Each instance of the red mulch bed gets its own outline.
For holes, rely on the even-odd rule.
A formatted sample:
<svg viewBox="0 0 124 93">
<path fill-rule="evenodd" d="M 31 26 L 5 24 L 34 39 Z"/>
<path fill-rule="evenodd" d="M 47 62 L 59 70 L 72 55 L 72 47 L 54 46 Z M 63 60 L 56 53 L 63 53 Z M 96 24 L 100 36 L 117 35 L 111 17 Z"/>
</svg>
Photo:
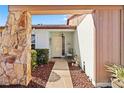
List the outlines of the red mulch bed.
<svg viewBox="0 0 124 93">
<path fill-rule="evenodd" d="M 71 76 L 74 89 L 75 88 L 94 88 L 93 84 L 91 82 L 88 78 L 88 77 L 84 72 L 84 70 L 83 72 L 79 66 L 72 66 L 72 63 L 69 62 L 68 64 Z"/>
<path fill-rule="evenodd" d="M 55 62 L 50 62 L 47 64 L 39 65 L 36 69 L 32 71 L 32 79 L 29 83 L 28 86 L 18 85 L 6 85 L 8 86 L 4 85 L 0 85 L 0 88 L 45 88 L 47 82 L 53 67 Z"/>
<path fill-rule="evenodd" d="M 32 79 L 28 86 L 29 87 L 35 88 L 33 87 L 40 88 L 45 88 L 46 84 L 48 80 L 53 67 L 55 62 L 50 62 L 47 64 L 41 65 L 37 67 L 33 72 L 32 70 Z"/>
</svg>

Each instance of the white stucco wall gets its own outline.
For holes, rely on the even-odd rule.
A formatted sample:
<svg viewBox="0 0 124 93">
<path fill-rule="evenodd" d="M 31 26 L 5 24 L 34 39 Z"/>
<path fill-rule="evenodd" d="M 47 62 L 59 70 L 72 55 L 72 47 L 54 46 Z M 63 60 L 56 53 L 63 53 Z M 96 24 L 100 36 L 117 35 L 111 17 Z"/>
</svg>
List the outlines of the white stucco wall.
<svg viewBox="0 0 124 93">
<path fill-rule="evenodd" d="M 49 32 L 48 32 L 44 30 L 33 30 L 33 32 L 31 33 L 35 34 L 35 46 L 36 44 L 35 48 L 37 49 L 41 49 L 48 48 L 49 50 Z"/>
<path fill-rule="evenodd" d="M 95 66 L 95 58 L 94 60 L 95 56 L 95 34 L 94 23 L 92 17 L 91 13 L 90 15 L 89 13 L 84 19 L 77 27 L 78 36 L 79 44 L 79 48 L 80 52 L 78 53 L 80 53 L 81 61 L 81 65 L 83 68 L 83 62 L 85 62 L 85 71 L 86 73 L 92 81 L 95 86 L 95 68 L 94 70 Z"/>
<path fill-rule="evenodd" d="M 80 61 L 80 66 L 82 67 L 81 59 L 80 54 L 79 44 L 78 37 L 78 32 L 76 30 L 73 35 L 73 45 L 74 51 L 74 55 L 77 55 L 78 57 L 79 63 Z"/>
<path fill-rule="evenodd" d="M 64 34 L 65 38 L 65 53 L 67 53 L 69 48 L 73 48 L 73 36 L 74 30 L 66 29 L 33 29 L 32 34 L 35 34 L 35 46 L 36 44 L 35 48 L 37 49 L 41 49 L 48 48 L 49 49 L 49 53 L 50 55 L 49 56 L 51 57 L 51 51 L 50 38 L 55 35 L 57 34 L 61 36 L 62 32 Z"/>
<path fill-rule="evenodd" d="M 64 33 L 65 39 L 65 53 L 68 53 L 69 49 L 69 48 L 73 48 L 73 32 L 66 32 Z"/>
</svg>

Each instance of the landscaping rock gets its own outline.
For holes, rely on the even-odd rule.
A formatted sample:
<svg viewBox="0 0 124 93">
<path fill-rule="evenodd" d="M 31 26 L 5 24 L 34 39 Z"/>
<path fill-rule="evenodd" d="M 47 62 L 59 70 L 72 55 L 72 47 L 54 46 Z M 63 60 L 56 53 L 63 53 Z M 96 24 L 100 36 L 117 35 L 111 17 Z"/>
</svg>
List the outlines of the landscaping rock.
<svg viewBox="0 0 124 93">
<path fill-rule="evenodd" d="M 27 86 L 24 86 L 25 82 L 25 80 L 26 76 L 24 74 L 24 77 L 18 80 L 17 79 L 13 79 L 13 81 L 12 81 L 10 86 L 9 83 L 7 76 L 6 78 L 6 75 L 2 76 L 2 79 L 0 76 L 0 84 L 4 84 L 5 85 L 0 85 L 0 88 L 45 88 L 47 81 L 48 83 L 48 79 L 49 77 L 51 72 L 54 65 L 54 62 L 50 62 L 47 64 L 42 65 L 44 66 L 39 65 L 37 68 L 32 71 L 32 79 Z M 20 66 L 18 65 L 19 66 L 14 66 L 16 67 Z M 20 68 L 22 68 L 21 66 Z M 5 83 L 6 81 L 6 85 Z"/>
<path fill-rule="evenodd" d="M 88 78 L 84 72 L 83 72 L 79 66 L 72 66 L 72 64 L 70 61 L 68 64 L 71 76 L 74 89 L 75 88 L 94 88 L 94 87 L 92 83 Z"/>
</svg>

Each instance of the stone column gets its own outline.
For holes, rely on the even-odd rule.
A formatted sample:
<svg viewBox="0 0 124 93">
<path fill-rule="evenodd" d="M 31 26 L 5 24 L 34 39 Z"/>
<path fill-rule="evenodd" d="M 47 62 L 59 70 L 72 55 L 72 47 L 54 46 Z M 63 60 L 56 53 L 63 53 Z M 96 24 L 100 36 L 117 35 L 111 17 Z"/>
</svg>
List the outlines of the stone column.
<svg viewBox="0 0 124 93">
<path fill-rule="evenodd" d="M 1 39 L 2 41 L 0 45 L 0 85 L 9 85 L 14 84 L 27 85 L 31 79 L 31 16 L 29 12 L 25 11 L 23 12 L 10 12 L 8 18 L 8 22 L 7 20 L 6 26 L 3 32 L 2 33 Z"/>
</svg>

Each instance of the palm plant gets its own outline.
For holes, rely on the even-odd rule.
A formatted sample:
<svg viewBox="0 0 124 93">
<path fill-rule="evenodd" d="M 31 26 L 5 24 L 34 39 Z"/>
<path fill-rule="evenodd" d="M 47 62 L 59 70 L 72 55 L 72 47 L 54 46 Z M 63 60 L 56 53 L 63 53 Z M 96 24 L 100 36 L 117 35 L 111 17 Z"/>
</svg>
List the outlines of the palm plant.
<svg viewBox="0 0 124 93">
<path fill-rule="evenodd" d="M 112 64 L 110 65 L 106 65 L 108 73 L 109 72 L 110 72 L 112 77 L 122 81 L 124 82 L 124 67 L 119 65 Z"/>
</svg>

